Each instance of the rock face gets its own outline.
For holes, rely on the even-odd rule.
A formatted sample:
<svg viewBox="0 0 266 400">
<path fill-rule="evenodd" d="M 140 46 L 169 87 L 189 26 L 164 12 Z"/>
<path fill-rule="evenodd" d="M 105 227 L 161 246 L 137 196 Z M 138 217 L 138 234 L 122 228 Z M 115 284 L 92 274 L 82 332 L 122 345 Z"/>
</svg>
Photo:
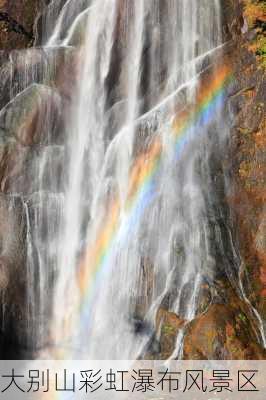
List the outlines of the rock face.
<svg viewBox="0 0 266 400">
<path fill-rule="evenodd" d="M 185 321 L 180 318 L 174 313 L 170 312 L 163 308 L 160 308 L 157 313 L 156 320 L 156 330 L 160 335 L 160 354 L 158 354 L 158 358 L 162 359 L 166 359 L 170 357 L 175 350 L 178 334 L 185 325 Z"/>
<path fill-rule="evenodd" d="M 265 240 L 266 234 L 266 211 L 265 207 L 266 189 L 266 161 L 265 157 L 266 151 L 266 49 L 265 33 L 266 11 L 265 2 L 259 1 L 243 0 L 237 10 L 231 10 L 237 34 L 231 32 L 234 41 L 239 44 L 233 48 L 235 52 L 231 55 L 235 71 L 235 85 L 230 95 L 230 104 L 235 115 L 235 124 L 232 131 L 233 148 L 232 153 L 232 175 L 234 188 L 229 199 L 234 214 L 240 252 L 243 264 L 243 271 L 242 278 L 251 303 L 258 309 L 264 319 L 266 315 L 266 244 Z"/>
</svg>

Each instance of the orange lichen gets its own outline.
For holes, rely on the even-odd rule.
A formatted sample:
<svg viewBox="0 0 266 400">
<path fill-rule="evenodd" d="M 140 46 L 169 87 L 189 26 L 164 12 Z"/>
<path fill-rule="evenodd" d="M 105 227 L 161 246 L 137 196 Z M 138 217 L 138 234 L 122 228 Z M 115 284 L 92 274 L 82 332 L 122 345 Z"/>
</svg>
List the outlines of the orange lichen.
<svg viewBox="0 0 266 400">
<path fill-rule="evenodd" d="M 254 38 L 251 43 L 248 44 L 248 49 L 256 55 L 260 63 L 260 65 L 266 68 L 266 41 L 265 37 L 264 28 L 266 21 L 266 2 L 259 0 L 243 0 L 244 6 L 244 16 L 248 22 L 248 26 L 256 32 L 256 36 Z"/>
<path fill-rule="evenodd" d="M 256 21 L 259 21 L 266 22 L 266 6 L 264 2 L 256 0 L 245 0 L 244 5 L 245 3 L 244 11 L 244 15 L 247 19 L 250 26 L 251 27 L 255 26 Z"/>
</svg>

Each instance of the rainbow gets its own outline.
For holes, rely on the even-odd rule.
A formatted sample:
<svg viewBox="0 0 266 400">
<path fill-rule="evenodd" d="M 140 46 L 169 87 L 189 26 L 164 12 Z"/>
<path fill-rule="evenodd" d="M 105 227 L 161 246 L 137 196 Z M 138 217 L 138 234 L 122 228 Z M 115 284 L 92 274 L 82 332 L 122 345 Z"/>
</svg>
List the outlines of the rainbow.
<svg viewBox="0 0 266 400">
<path fill-rule="evenodd" d="M 131 168 L 129 175 L 126 205 L 123 209 L 123 218 L 121 214 L 122 208 L 118 196 L 114 197 L 107 208 L 105 217 L 99 228 L 95 242 L 87 248 L 77 272 L 77 281 L 81 296 L 78 313 L 80 326 L 88 329 L 93 300 L 98 284 L 108 269 L 109 262 L 115 247 L 115 243 L 121 243 L 121 238 L 128 235 L 140 220 L 144 211 L 156 196 L 155 182 L 160 173 L 163 157 L 163 144 L 159 136 L 156 136 L 145 151 L 138 155 Z M 179 157 L 188 142 L 201 131 L 203 126 L 207 126 L 214 120 L 218 110 L 222 108 L 225 101 L 226 88 L 232 80 L 232 75 L 230 67 L 223 65 L 215 69 L 213 73 L 203 78 L 197 88 L 195 104 L 175 116 L 172 125 L 172 140 L 175 158 Z"/>
</svg>

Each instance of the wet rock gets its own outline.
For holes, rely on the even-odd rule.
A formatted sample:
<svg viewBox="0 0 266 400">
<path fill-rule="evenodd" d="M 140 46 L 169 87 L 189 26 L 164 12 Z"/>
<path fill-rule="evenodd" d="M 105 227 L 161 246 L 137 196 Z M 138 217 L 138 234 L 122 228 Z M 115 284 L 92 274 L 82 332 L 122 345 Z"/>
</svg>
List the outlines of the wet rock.
<svg viewBox="0 0 266 400">
<path fill-rule="evenodd" d="M 147 335 L 151 334 L 152 330 L 152 328 L 150 324 L 144 320 L 135 318 L 132 319 L 134 320 L 130 321 L 133 323 L 134 331 L 135 335 Z"/>
<path fill-rule="evenodd" d="M 87 31 L 87 21 L 90 10 L 86 10 L 86 11 L 80 14 L 76 19 L 69 30 L 67 38 L 65 42 L 66 45 L 73 46 L 80 46 L 84 43 L 86 31 Z"/>
<path fill-rule="evenodd" d="M 63 190 L 63 182 L 62 178 L 64 169 L 65 155 L 65 150 L 63 146 L 23 146 L 15 140 L 11 138 L 0 139 L 0 192 L 8 194 L 19 194 L 27 197 L 33 193 L 41 190 L 54 193 Z"/>
<path fill-rule="evenodd" d="M 66 48 L 59 48 L 53 56 L 55 61 L 54 63 L 55 67 L 54 71 L 54 80 L 53 78 L 54 85 L 57 89 L 61 96 L 65 100 L 64 105 L 65 115 L 68 116 L 68 111 L 73 94 L 77 88 L 77 80 L 80 79 L 81 73 L 79 69 L 82 64 L 82 59 L 85 55 L 80 51 L 72 47 Z"/>
<path fill-rule="evenodd" d="M 24 90 L 33 83 L 43 83 L 47 64 L 46 62 L 45 51 L 40 49 L 25 49 L 23 50 L 14 50 L 9 53 L 3 52 L 7 56 L 2 58 L 3 62 L 0 61 L 0 108 L 2 108 L 18 94 Z"/>
<path fill-rule="evenodd" d="M 156 332 L 157 332 L 156 336 L 160 338 L 159 340 L 160 346 L 160 354 L 158 355 L 159 359 L 165 359 L 169 358 L 174 351 L 176 346 L 176 341 L 178 333 L 183 326 L 185 325 L 185 321 L 177 316 L 176 314 L 167 310 L 168 309 L 160 308 L 159 309 L 156 316 Z"/>
<path fill-rule="evenodd" d="M 151 304 L 153 291 L 154 273 L 154 267 L 151 261 L 148 257 L 142 257 L 140 261 L 141 266 L 138 284 L 138 293 L 134 296 L 132 296 L 131 301 L 131 310 L 130 314 L 135 322 L 135 326 L 138 331 L 138 327 L 142 330 L 141 325 L 145 326 L 147 322 L 144 322 L 145 318 Z"/>
<path fill-rule="evenodd" d="M 7 136 L 12 135 L 23 145 L 29 145 L 51 143 L 53 139 L 56 142 L 56 130 L 60 124 L 61 110 L 61 100 L 59 95 L 53 90 L 46 86 L 37 84 L 32 84 L 31 86 L 19 94 L 0 111 L 0 123 Z"/>
<path fill-rule="evenodd" d="M 23 203 L 20 197 L 8 196 L 1 194 L 0 197 L 0 244 L 1 264 L 2 268 L 8 264 L 11 269 L 18 268 L 23 263 L 25 252 L 24 254 L 25 236 L 25 216 Z M 10 274 L 10 268 L 8 272 Z"/>
<path fill-rule="evenodd" d="M 21 50 L 12 50 L 9 54 L 3 53 L 2 62 L 0 57 L 0 109 L 7 105 L 12 99 L 33 84 L 40 84 L 48 86 L 52 89 L 56 88 L 61 97 L 62 105 L 65 115 L 68 115 L 68 102 L 72 93 L 74 92 L 78 73 L 76 73 L 78 64 L 78 56 L 81 56 L 78 50 L 71 47 L 53 47 L 49 48 L 33 48 Z"/>
<path fill-rule="evenodd" d="M 68 2 L 68 6 L 63 11 L 63 8 L 67 0 L 59 0 L 55 1 L 46 1 L 48 7 L 44 7 L 42 11 L 38 17 L 36 21 L 35 38 L 35 45 L 38 46 L 48 43 L 55 32 L 56 27 L 57 32 L 54 38 L 53 45 L 59 44 L 65 38 L 71 27 L 76 18 L 85 10 L 90 6 L 90 2 L 87 0 L 76 0 Z M 59 18 L 63 16 L 62 20 Z M 64 14 L 61 14 L 62 10 Z"/>
<path fill-rule="evenodd" d="M 64 199 L 62 195 L 54 193 L 44 192 L 35 193 L 28 197 L 26 203 L 25 203 L 28 210 L 29 221 L 33 243 L 39 252 L 46 252 L 50 245 L 54 250 L 54 257 L 56 254 L 56 247 L 54 245 L 57 238 L 61 224 L 62 210 L 64 206 Z"/>
<path fill-rule="evenodd" d="M 183 324 L 184 322 L 184 320 L 180 319 L 175 313 L 171 312 L 170 313 L 167 309 L 161 308 L 159 308 L 159 309 L 156 316 L 156 330 L 158 330 L 160 326 L 167 325 L 171 326 L 172 329 L 176 332 L 178 331 Z"/>
<path fill-rule="evenodd" d="M 139 357 L 142 359 L 142 358 L 148 360 L 155 359 L 160 359 L 161 349 L 162 351 L 160 341 L 157 339 L 156 334 L 153 334 L 150 339 L 144 350 L 144 352 L 143 357 Z"/>
<path fill-rule="evenodd" d="M 208 308 L 211 304 L 215 295 L 215 285 L 212 289 L 208 283 L 204 283 L 200 286 L 199 291 L 197 298 L 197 302 L 196 315 L 200 315 L 204 313 Z"/>
<path fill-rule="evenodd" d="M 240 33 L 241 35 L 241 30 L 244 24 L 244 21 L 242 13 L 243 10 L 242 5 L 240 1 L 225 0 L 223 1 L 222 10 L 222 17 L 223 33 L 226 40 L 234 39 L 239 36 Z"/>
<path fill-rule="evenodd" d="M 15 185 L 17 189 L 22 179 L 23 174 L 25 171 L 29 158 L 29 152 L 27 147 L 20 146 L 14 139 L 10 138 L 3 138 L 0 142 L 0 188 L 1 192 L 7 193 L 11 193 L 13 187 L 16 193 Z"/>
<path fill-rule="evenodd" d="M 1 194 L 0 197 L 0 291 L 1 297 L 0 320 L 0 354 L 2 359 L 6 357 L 20 359 L 20 350 L 28 341 L 27 334 L 27 319 L 26 296 L 25 290 L 27 277 L 26 272 L 26 239 L 27 225 L 23 200 L 18 196 L 8 196 Z"/>
</svg>

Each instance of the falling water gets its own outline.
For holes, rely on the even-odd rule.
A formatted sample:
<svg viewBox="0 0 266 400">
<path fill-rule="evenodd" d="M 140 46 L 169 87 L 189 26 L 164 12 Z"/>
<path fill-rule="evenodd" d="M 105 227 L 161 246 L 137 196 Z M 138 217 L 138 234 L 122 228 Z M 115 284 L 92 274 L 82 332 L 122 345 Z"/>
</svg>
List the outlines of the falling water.
<svg viewBox="0 0 266 400">
<path fill-rule="evenodd" d="M 221 46 L 219 2 L 169 1 L 109 1 L 90 3 L 84 45 L 82 51 L 81 81 L 78 85 L 68 136 L 69 157 L 65 215 L 58 261 L 59 274 L 54 307 L 58 344 L 71 348 L 76 358 L 82 354 L 96 358 L 136 358 L 151 338 L 156 311 L 167 300 L 168 308 L 187 320 L 192 320 L 197 311 L 197 296 L 203 280 L 213 278 L 204 264 L 212 264 L 209 270 L 213 271 L 215 261 L 211 252 L 210 236 L 206 214 L 208 206 L 202 183 L 210 173 L 208 159 L 211 146 L 207 137 L 192 141 L 178 160 L 174 159 L 171 137 L 171 123 L 179 103 L 184 107 L 188 102 L 193 104 L 198 78 L 208 55 L 207 65 L 211 63 L 211 51 Z M 156 193 L 132 224 L 128 220 L 127 200 L 130 188 L 130 171 L 137 157 L 156 138 L 163 143 L 163 160 L 154 189 Z M 119 229 L 110 242 L 105 243 L 102 258 L 98 265 L 94 282 L 83 290 L 75 279 L 78 268 L 84 273 L 83 280 L 90 279 L 90 256 L 86 260 L 87 266 L 79 266 L 78 256 L 96 244 L 100 230 L 104 230 L 110 216 L 110 204 L 115 200 L 119 203 L 118 218 Z M 65 6 L 49 44 L 53 42 L 58 35 Z M 146 326 L 142 335 L 137 333 L 137 323 Z M 215 124 L 212 129 L 216 132 L 212 141 L 218 141 Z M 222 128 L 220 135 L 226 134 Z"/>
<path fill-rule="evenodd" d="M 160 330 L 156 324 L 158 310 L 165 309 L 176 314 L 185 323 L 177 337 L 172 357 L 182 357 L 182 343 L 187 323 L 203 312 L 200 307 L 206 286 L 212 297 L 214 283 L 222 276 L 227 276 L 240 295 L 244 297 L 243 288 L 239 282 L 239 262 L 231 238 L 228 210 L 221 200 L 226 190 L 227 178 L 223 170 L 222 156 L 225 151 L 229 132 L 225 116 L 223 96 L 218 96 L 217 105 L 207 110 L 212 85 L 221 75 L 219 64 L 223 63 L 223 48 L 220 19 L 220 0 L 52 0 L 39 21 L 42 33 L 36 42 L 37 47 L 19 53 L 13 52 L 1 72 L 8 95 L 0 116 L 6 127 L 10 128 L 10 118 L 23 102 L 27 107 L 27 119 L 18 113 L 19 122 L 26 128 L 11 127 L 19 142 L 20 160 L 28 166 L 20 178 L 7 183 L 7 190 L 22 198 L 25 212 L 27 249 L 26 258 L 28 279 L 27 312 L 29 337 L 34 348 L 47 347 L 51 357 L 111 359 L 133 359 L 151 354 L 160 338 Z M 209 84 L 210 92 L 206 100 L 202 93 Z"/>
</svg>

